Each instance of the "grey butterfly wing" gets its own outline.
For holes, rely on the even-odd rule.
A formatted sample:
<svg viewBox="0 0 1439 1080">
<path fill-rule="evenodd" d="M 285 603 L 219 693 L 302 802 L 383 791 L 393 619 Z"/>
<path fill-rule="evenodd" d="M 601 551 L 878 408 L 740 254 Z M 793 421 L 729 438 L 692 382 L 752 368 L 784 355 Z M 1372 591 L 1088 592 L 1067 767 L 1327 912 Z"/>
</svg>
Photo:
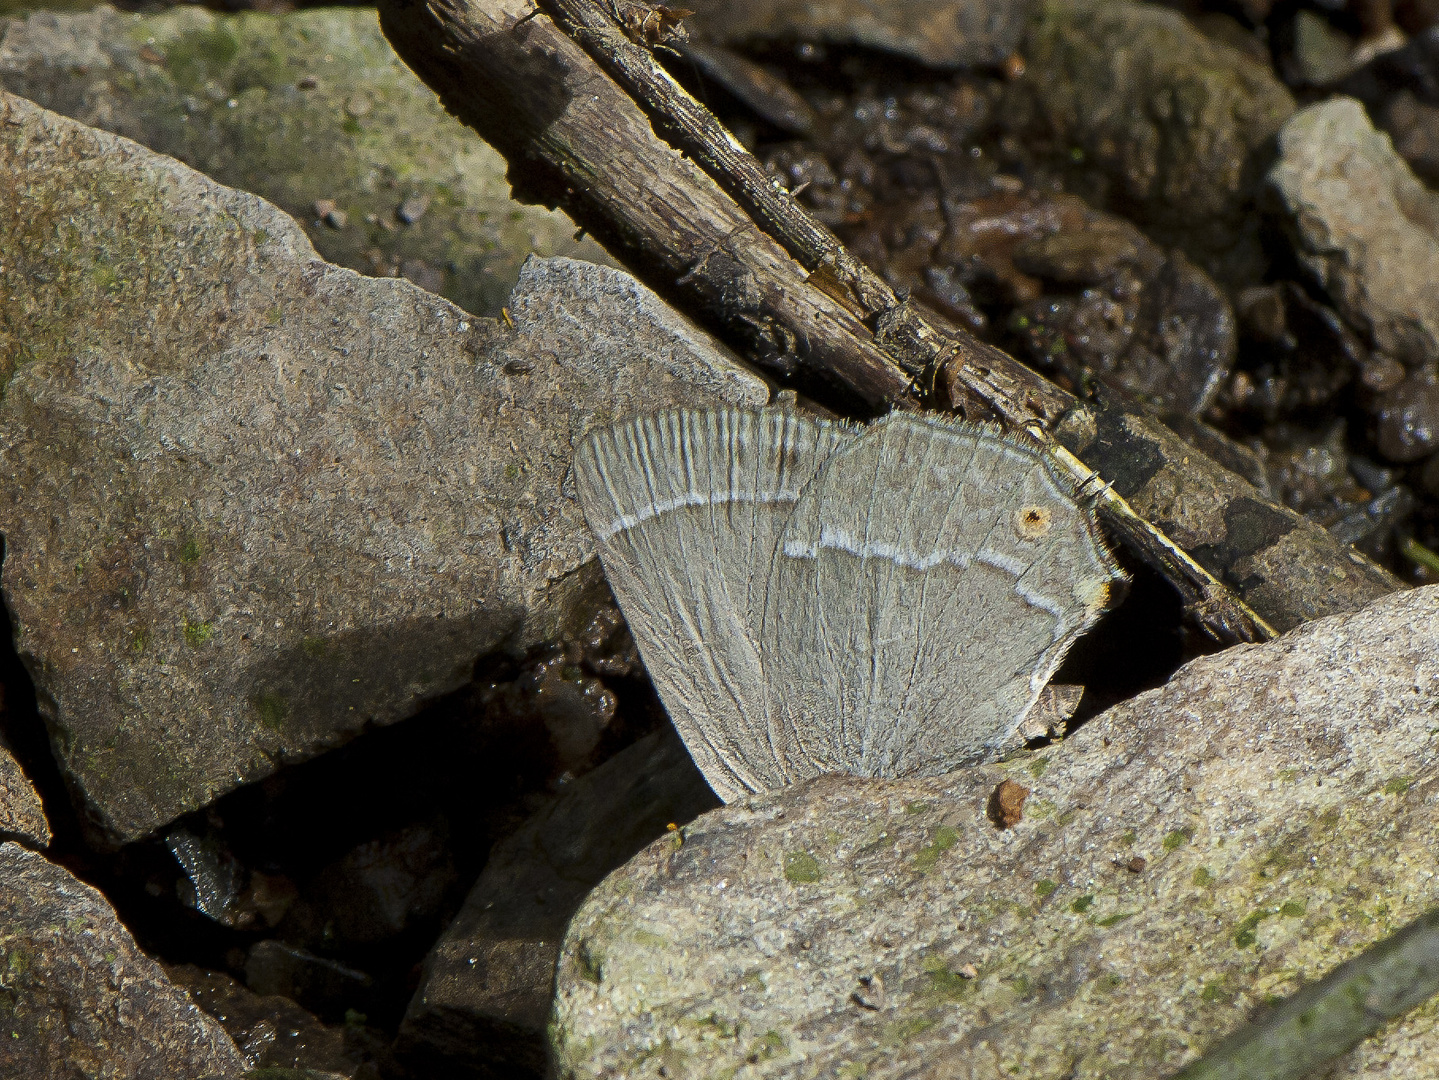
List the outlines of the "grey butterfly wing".
<svg viewBox="0 0 1439 1080">
<path fill-rule="evenodd" d="M 796 504 L 775 554 L 761 636 L 776 697 L 771 703 L 772 723 L 800 744 L 816 772 L 842 771 L 884 777 L 939 774 L 979 758 L 1010 736 L 1074 640 L 1101 612 L 1118 571 L 1097 536 L 1090 511 L 1080 506 L 1040 455 L 978 427 L 909 416 L 890 416 L 836 452 Z"/>
<path fill-rule="evenodd" d="M 799 493 L 841 441 L 854 437 L 844 429 L 787 411 L 723 409 L 665 411 L 590 433 L 576 450 L 575 473 L 579 501 L 596 540 L 602 564 L 660 697 L 705 778 L 724 800 L 790 783 L 791 750 L 775 741 L 767 713 L 766 675 L 758 635 L 770 566 L 783 524 Z"/>
</svg>

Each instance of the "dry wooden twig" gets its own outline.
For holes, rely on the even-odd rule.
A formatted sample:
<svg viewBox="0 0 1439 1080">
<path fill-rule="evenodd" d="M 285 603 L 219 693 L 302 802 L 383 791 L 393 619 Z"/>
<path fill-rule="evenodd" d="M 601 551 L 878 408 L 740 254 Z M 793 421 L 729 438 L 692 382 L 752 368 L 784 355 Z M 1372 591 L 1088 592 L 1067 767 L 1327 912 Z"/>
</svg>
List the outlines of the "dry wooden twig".
<svg viewBox="0 0 1439 1080">
<path fill-rule="evenodd" d="M 1385 1024 L 1439 993 L 1439 909 L 1434 909 L 1338 968 L 1232 1034 L 1177 1074 L 1172 1080 L 1300 1080 L 1324 1065 L 1333 1062 Z"/>
<path fill-rule="evenodd" d="M 455 113 L 506 154 L 517 194 L 562 207 L 656 288 L 699 317 L 717 324 L 757 361 L 782 375 L 804 372 L 826 377 L 874 407 L 918 407 L 921 387 L 942 386 L 965 412 L 996 415 L 1040 444 L 1082 484 L 1098 473 L 1114 486 L 1095 486 L 1098 510 L 1112 535 L 1175 584 L 1198 623 L 1222 642 L 1261 640 L 1308 617 L 1355 608 L 1401 584 L 1305 519 L 1270 503 L 1147 416 L 1086 406 L 1012 359 L 898 295 L 777 185 L 711 114 L 684 92 L 606 6 L 594 0 L 545 0 L 547 14 L 519 0 L 381 0 L 381 24 L 399 52 Z M 1144 450 L 1143 468 L 1105 460 L 1117 446 Z M 1146 518 L 1171 522 L 1174 541 Z M 1238 597 L 1211 570 L 1238 584 Z M 1176 485 L 1191 498 L 1170 498 Z"/>
</svg>

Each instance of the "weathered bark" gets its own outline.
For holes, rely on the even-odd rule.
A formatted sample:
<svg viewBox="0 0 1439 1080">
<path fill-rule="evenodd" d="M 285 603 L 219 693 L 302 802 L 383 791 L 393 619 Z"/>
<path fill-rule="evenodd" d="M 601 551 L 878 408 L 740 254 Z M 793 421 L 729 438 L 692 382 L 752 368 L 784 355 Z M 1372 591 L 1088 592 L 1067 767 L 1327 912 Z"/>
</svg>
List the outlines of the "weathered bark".
<svg viewBox="0 0 1439 1080">
<path fill-rule="evenodd" d="M 524 0 L 381 0 L 381 24 L 398 51 L 454 112 L 507 155 L 517 195 L 560 206 L 657 288 L 698 317 L 718 325 L 758 362 L 783 375 L 802 373 L 836 383 L 874 408 L 914 407 L 940 389 L 964 412 L 998 417 L 1046 448 L 1091 493 L 1110 533 L 1176 585 L 1199 624 L 1221 641 L 1260 640 L 1310 617 L 1353 609 L 1402 583 L 1329 537 L 1323 529 L 1272 503 L 1146 416 L 1093 409 L 1000 352 L 901 297 L 853 256 L 661 69 L 647 48 L 628 40 L 607 9 L 592 0 L 546 0 L 557 22 Z M 1108 451 L 1131 445 L 1105 436 L 1110 431 L 1137 432 L 1147 456 L 1138 470 Z M 1132 509 L 1125 499 L 1163 511 L 1184 541 L 1176 544 Z M 1255 533 L 1246 514 L 1255 505 L 1283 526 Z M 1096 489 L 1092 468 L 1103 477 L 1136 476 L 1140 482 Z M 1257 614 L 1224 585 L 1225 579 L 1257 604 Z"/>
</svg>

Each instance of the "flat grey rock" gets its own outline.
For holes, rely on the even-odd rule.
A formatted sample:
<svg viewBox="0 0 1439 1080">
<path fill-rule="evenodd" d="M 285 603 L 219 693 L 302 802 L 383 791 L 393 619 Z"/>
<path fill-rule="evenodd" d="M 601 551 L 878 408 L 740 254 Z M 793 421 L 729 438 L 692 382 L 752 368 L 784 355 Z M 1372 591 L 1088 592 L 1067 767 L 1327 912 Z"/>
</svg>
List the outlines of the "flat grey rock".
<svg viewBox="0 0 1439 1080">
<path fill-rule="evenodd" d="M 477 1074 L 508 1078 L 545 1075 L 544 1035 L 553 997 L 555 965 L 567 923 L 590 889 L 673 823 L 683 824 L 718 804 L 675 732 L 668 728 L 642 739 L 569 785 L 557 799 L 495 848 L 461 910 L 427 958 L 422 982 L 408 1008 L 400 1038 L 409 1060 L 423 1062 L 427 1055 L 469 1061 Z"/>
<path fill-rule="evenodd" d="M 0 23 L 0 86 L 84 123 L 126 136 L 159 153 L 177 158 L 221 183 L 260 195 L 295 217 L 325 260 L 373 275 L 405 276 L 476 314 L 498 315 L 527 255 L 570 255 L 603 262 L 608 260 L 594 240 L 575 240 L 575 226 L 565 215 L 510 200 L 505 161 L 473 132 L 445 112 L 435 95 L 402 63 L 381 33 L 372 7 L 222 14 L 182 5 L 152 14 L 121 13 L 107 6 L 69 15 L 44 11 Z"/>
<path fill-rule="evenodd" d="M 1016 49 L 1036 0 L 889 0 L 881 5 L 865 0 L 694 0 L 688 5 L 694 13 L 684 25 L 698 27 L 708 39 L 739 43 L 767 40 L 821 42 L 842 45 L 857 45 L 893 53 L 938 69 L 999 64 Z"/>
<path fill-rule="evenodd" d="M 0 986 L 4 1038 L 0 1038 L 0 1076 L 42 1079 L 83 1076 L 113 1080 L 198 1080 L 240 1077 L 249 1064 L 219 1024 L 199 1010 L 184 991 L 171 983 L 158 964 L 141 952 L 102 894 L 41 856 L 10 842 L 0 845 L 0 970 L 6 972 Z"/>
<path fill-rule="evenodd" d="M 1439 294 L 1433 286 L 1439 279 L 1439 195 L 1429 190 L 1395 151 L 1388 135 L 1375 130 L 1360 102 L 1338 96 L 1300 111 L 1286 123 L 1279 137 L 1280 157 L 1268 176 L 1283 205 L 1299 259 L 1326 290 L 1344 317 L 1383 350 L 1413 368 L 1439 363 Z"/>
<path fill-rule="evenodd" d="M 1150 1078 L 1169 1075 L 1275 995 L 1285 996 L 1426 911 L 1439 867 L 1439 587 L 1388 596 L 1355 613 L 1316 621 L 1264 646 L 1241 646 L 1188 664 L 1166 685 L 1105 712 L 1065 742 L 1036 753 L 926 781 L 880 782 L 828 776 L 705 814 L 674 840 L 659 840 L 599 886 L 572 920 L 560 960 L 552 1038 L 559 1076 L 913 1077 Z M 1355 1049 L 1328 1077 L 1427 1078 L 1439 1053 L 1439 1010 L 1432 1001 Z"/>
<path fill-rule="evenodd" d="M 21 841 L 36 847 L 47 847 L 51 838 L 50 829 L 39 797 L 8 749 L 0 742 L 0 836 Z"/>
<path fill-rule="evenodd" d="M 1223 285 L 1252 284 L 1260 278 L 1268 261 L 1260 243 L 1254 202 L 1271 155 L 1274 136 L 1295 107 L 1292 97 L 1267 66 L 1258 65 L 1238 50 L 1205 36 L 1177 12 L 1160 5 L 1119 0 L 1044 0 L 1034 14 L 1023 47 L 1028 74 L 1014 85 L 1010 124 L 1033 109 L 1032 121 L 1062 154 L 1082 153 L 1082 162 L 1069 167 L 1101 177 L 1116 206 L 1160 242 L 1180 247 Z"/>
<path fill-rule="evenodd" d="M 8 546 L 2 575 L 20 652 L 33 674 L 58 757 L 101 835 L 128 841 L 251 780 L 413 712 L 421 701 L 465 684 L 480 654 L 531 645 L 589 617 L 604 586 L 568 479 L 574 441 L 592 425 L 663 405 L 766 401 L 765 385 L 626 274 L 564 259 L 530 263 L 509 303 L 509 323 L 479 319 L 405 281 L 367 278 L 320 261 L 294 221 L 261 199 L 219 186 L 178 163 L 0 92 L 0 264 L 5 292 L 0 330 L 0 528 Z"/>
</svg>

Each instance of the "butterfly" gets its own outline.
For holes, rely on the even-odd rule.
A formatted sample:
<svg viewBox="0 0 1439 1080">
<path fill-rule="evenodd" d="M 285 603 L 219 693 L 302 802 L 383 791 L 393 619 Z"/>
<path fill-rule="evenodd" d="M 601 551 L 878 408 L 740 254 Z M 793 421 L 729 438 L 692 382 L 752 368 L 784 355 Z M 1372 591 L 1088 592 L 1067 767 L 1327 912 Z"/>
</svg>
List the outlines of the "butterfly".
<svg viewBox="0 0 1439 1080">
<path fill-rule="evenodd" d="M 812 418 L 789 408 L 668 410 L 591 431 L 578 445 L 573 466 L 577 492 L 605 573 L 662 702 L 710 787 L 726 802 L 828 772 L 890 778 L 943 774 L 1003 750 L 1074 641 L 1100 617 L 1123 576 L 1099 533 L 1094 513 L 1046 456 L 986 426 L 898 412 L 865 427 Z"/>
</svg>

